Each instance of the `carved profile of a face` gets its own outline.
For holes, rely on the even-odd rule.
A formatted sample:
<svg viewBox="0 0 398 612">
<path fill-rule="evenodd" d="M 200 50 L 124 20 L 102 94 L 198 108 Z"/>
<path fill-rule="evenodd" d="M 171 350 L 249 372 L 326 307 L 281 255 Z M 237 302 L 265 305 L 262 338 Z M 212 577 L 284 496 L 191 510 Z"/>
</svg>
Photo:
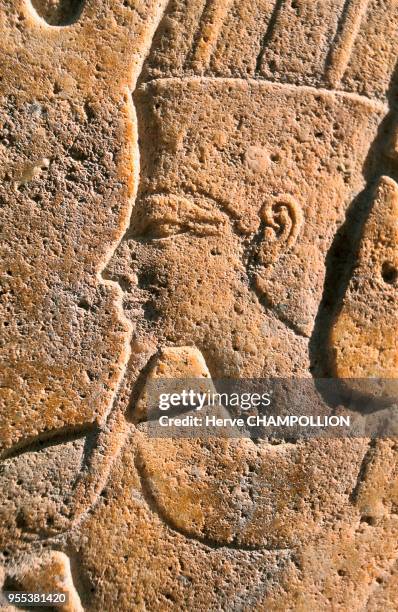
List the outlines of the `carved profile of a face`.
<svg viewBox="0 0 398 612">
<path fill-rule="evenodd" d="M 343 223 L 348 206 L 364 186 L 363 167 L 386 107 L 365 98 L 322 90 L 237 79 L 186 78 L 155 81 L 143 86 L 135 98 L 142 146 L 140 184 L 129 230 L 110 265 L 123 284 L 138 283 L 125 297 L 126 313 L 135 321 L 138 340 L 155 337 L 158 347 L 196 347 L 204 356 L 210 377 L 310 377 L 308 346 L 325 281 L 325 260 L 338 227 Z M 141 468 L 161 513 L 175 528 L 192 537 L 236 546 L 271 547 L 293 546 L 317 532 L 320 516 L 332 518 L 338 505 L 344 517 L 356 511 L 346 502 L 367 448 L 366 440 L 314 440 L 308 443 L 256 446 L 251 440 L 203 442 L 196 440 L 141 440 Z M 170 487 L 172 473 L 178 473 L 178 483 Z M 143 304 L 137 312 L 137 299 Z"/>
<path fill-rule="evenodd" d="M 307 346 L 322 293 L 327 251 L 353 197 L 364 186 L 363 165 L 385 108 L 364 98 L 301 87 L 277 85 L 263 82 L 205 78 L 156 81 L 142 87 L 136 99 L 141 141 L 141 183 L 126 240 L 112 262 L 120 274 L 132 267 L 137 274 L 144 304 L 140 328 L 144 333 L 155 328 L 159 344 L 194 345 L 202 349 L 214 376 L 255 376 L 305 374 L 308 370 Z M 122 251 L 125 255 L 125 264 L 120 263 Z"/>
<path fill-rule="evenodd" d="M 118 306 L 120 289 L 100 278 L 99 273 L 123 233 L 135 188 L 132 153 L 135 144 L 136 126 L 129 92 L 140 69 L 141 60 L 162 12 L 162 3 L 149 2 L 138 16 L 129 4 L 71 0 L 15 0 L 0 10 L 2 71 L 1 88 L 1 138 L 0 198 L 4 211 L 4 226 L 1 315 L 4 321 L 0 413 L 1 426 L 0 445 L 0 553 L 5 557 L 19 547 L 66 530 L 94 502 L 107 476 L 118 434 L 115 429 L 105 437 L 100 430 L 107 420 L 128 353 L 130 329 Z"/>
</svg>

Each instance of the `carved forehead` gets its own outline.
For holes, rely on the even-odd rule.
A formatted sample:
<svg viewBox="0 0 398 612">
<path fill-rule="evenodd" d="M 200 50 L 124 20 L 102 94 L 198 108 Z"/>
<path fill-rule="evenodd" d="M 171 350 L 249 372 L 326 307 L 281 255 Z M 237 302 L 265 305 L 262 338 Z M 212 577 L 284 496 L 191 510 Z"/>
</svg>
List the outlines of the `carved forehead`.
<svg viewBox="0 0 398 612">
<path fill-rule="evenodd" d="M 363 188 L 363 165 L 380 122 L 386 111 L 384 106 L 361 97 L 311 88 L 235 79 L 190 78 L 185 80 L 169 79 L 155 81 L 141 88 L 136 98 L 141 140 L 141 187 L 143 191 L 162 192 L 182 192 L 197 191 L 208 194 L 219 202 L 226 201 L 237 216 L 255 215 L 268 199 L 287 195 L 294 197 L 306 213 L 307 218 L 315 217 L 317 224 L 325 222 L 325 217 L 337 207 L 341 211 L 347 206 L 347 197 Z"/>
</svg>

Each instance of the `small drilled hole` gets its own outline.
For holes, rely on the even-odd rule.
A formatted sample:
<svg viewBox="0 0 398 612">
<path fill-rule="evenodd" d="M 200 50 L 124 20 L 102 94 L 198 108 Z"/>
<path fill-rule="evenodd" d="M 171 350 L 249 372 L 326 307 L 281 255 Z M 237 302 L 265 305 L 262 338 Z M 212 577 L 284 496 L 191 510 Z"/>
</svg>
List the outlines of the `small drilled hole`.
<svg viewBox="0 0 398 612">
<path fill-rule="evenodd" d="M 397 282 L 398 278 L 398 268 L 389 262 L 384 262 L 382 268 L 382 277 L 385 283 L 390 284 L 394 284 Z"/>
</svg>

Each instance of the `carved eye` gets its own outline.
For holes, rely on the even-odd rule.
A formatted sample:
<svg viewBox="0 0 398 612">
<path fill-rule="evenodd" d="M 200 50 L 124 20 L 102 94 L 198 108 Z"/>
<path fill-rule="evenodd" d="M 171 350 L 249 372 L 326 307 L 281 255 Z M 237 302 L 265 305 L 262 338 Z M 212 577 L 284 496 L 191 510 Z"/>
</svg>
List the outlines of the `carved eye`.
<svg viewBox="0 0 398 612">
<path fill-rule="evenodd" d="M 31 0 L 32 5 L 37 14 L 49 25 L 54 26 L 66 26 L 75 23 L 79 18 L 85 4 L 85 0 Z"/>
</svg>

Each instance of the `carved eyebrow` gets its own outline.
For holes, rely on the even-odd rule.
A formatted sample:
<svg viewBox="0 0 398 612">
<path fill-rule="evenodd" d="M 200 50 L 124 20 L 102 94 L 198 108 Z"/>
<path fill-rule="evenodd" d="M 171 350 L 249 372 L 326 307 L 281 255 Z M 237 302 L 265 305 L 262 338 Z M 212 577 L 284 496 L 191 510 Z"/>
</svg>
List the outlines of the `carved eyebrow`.
<svg viewBox="0 0 398 612">
<path fill-rule="evenodd" d="M 157 225 L 182 226 L 187 231 L 206 226 L 215 229 L 229 222 L 229 216 L 224 212 L 219 210 L 216 202 L 210 198 L 202 196 L 195 196 L 184 193 L 180 195 L 167 193 L 160 193 L 143 197 L 133 214 L 132 229 L 134 233 L 144 233 Z"/>
</svg>

